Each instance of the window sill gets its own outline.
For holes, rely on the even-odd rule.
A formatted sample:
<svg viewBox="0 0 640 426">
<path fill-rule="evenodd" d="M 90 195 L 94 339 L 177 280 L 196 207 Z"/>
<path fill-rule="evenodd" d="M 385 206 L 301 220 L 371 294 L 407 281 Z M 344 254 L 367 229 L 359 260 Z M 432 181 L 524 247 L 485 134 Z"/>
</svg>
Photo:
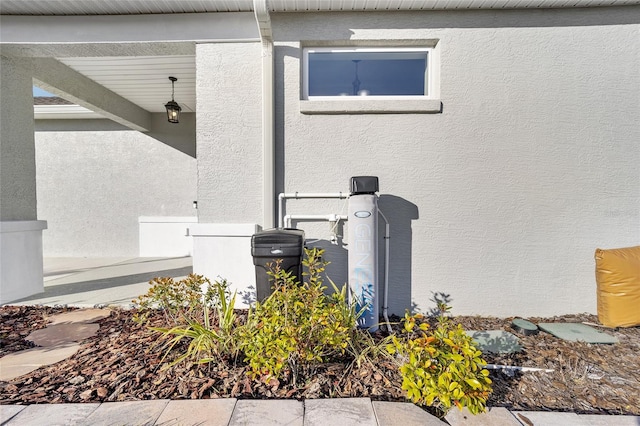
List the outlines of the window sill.
<svg viewBox="0 0 640 426">
<path fill-rule="evenodd" d="M 398 99 L 390 100 L 373 100 L 369 99 L 357 100 L 300 100 L 300 112 L 307 115 L 324 114 L 331 114 L 335 115 L 344 114 L 409 114 L 442 113 L 442 105 L 439 99 L 402 100 Z"/>
</svg>

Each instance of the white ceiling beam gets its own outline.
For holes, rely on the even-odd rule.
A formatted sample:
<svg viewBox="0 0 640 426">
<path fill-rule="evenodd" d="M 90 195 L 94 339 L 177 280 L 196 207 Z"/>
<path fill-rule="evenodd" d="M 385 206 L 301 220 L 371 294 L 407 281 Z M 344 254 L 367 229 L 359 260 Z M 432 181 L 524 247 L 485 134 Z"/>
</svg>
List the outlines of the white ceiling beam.
<svg viewBox="0 0 640 426">
<path fill-rule="evenodd" d="M 54 59 L 43 58 L 41 59 L 22 59 L 25 68 L 30 69 L 34 79 L 39 87 L 53 94 L 57 95 L 132 129 L 145 132 L 151 130 L 151 113 L 109 90 L 60 62 Z"/>
<path fill-rule="evenodd" d="M 153 42 L 180 42 L 184 41 L 197 42 L 251 41 L 260 40 L 252 12 L 237 12 L 235 13 L 194 13 L 139 15 L 50 16 L 26 16 L 0 15 L 0 40 L 4 43 L 24 44 L 43 43 L 130 43 Z"/>
</svg>

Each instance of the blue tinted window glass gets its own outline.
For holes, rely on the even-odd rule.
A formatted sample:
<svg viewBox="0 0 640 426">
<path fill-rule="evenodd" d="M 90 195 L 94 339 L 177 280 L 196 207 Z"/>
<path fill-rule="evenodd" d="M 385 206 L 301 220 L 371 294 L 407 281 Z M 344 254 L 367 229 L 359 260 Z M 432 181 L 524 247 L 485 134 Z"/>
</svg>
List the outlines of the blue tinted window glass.
<svg viewBox="0 0 640 426">
<path fill-rule="evenodd" d="M 308 80 L 309 96 L 355 96 L 360 95 L 383 96 L 426 95 L 425 80 L 427 65 L 427 52 L 309 52 L 308 57 Z"/>
</svg>

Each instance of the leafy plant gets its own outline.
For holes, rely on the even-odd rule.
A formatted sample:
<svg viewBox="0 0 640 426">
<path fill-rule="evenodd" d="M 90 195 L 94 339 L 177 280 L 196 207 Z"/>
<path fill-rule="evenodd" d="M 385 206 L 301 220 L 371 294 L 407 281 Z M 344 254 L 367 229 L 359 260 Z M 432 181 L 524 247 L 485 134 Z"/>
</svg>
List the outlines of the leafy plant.
<svg viewBox="0 0 640 426">
<path fill-rule="evenodd" d="M 253 377 L 278 378 L 285 372 L 291 374 L 294 384 L 299 375 L 309 371 L 315 365 L 333 357 L 343 355 L 348 346 L 357 316 L 354 307 L 349 305 L 346 299 L 346 289 L 339 290 L 332 282 L 335 291 L 330 296 L 325 294 L 326 288 L 321 275 L 328 263 L 321 260 L 324 249 L 305 249 L 305 259 L 303 263 L 307 270 L 308 281 L 304 283 L 297 282 L 291 273 L 283 270 L 280 259 L 268 266 L 274 289 L 273 293 L 261 303 L 257 303 L 255 309 L 250 310 L 246 324 L 238 330 L 241 342 L 240 344 L 250 368 L 250 373 Z"/>
<path fill-rule="evenodd" d="M 439 304 L 440 313 L 436 329 L 429 332 L 429 325 L 418 321 L 422 316 L 405 314 L 403 321 L 404 337 L 392 336 L 391 343 L 387 345 L 387 351 L 398 356 L 401 361 L 400 371 L 403 378 L 402 387 L 407 393 L 407 398 L 417 404 L 434 406 L 445 413 L 454 405 L 460 408 L 467 407 L 473 415 L 485 411 L 487 399 L 491 391 L 491 381 L 488 376 L 489 372 L 482 367 L 487 364 L 481 357 L 481 352 L 475 348 L 472 340 L 459 325 L 455 328 L 446 314 L 451 308 L 443 304 Z"/>
<path fill-rule="evenodd" d="M 133 319 L 140 323 L 146 323 L 151 312 L 157 309 L 163 312 L 166 321 L 170 324 L 183 324 L 187 321 L 202 320 L 203 306 L 215 302 L 214 297 L 215 292 L 209 279 L 199 275 L 191 274 L 184 279 L 176 281 L 174 278 L 166 277 L 155 278 L 148 283 L 152 286 L 145 295 L 140 296 L 133 301 L 139 308 Z M 219 285 L 228 286 L 224 279 Z M 203 287 L 205 292 L 203 297 Z"/>
<path fill-rule="evenodd" d="M 206 363 L 221 359 L 227 356 L 234 357 L 237 353 L 237 341 L 233 331 L 236 325 L 236 316 L 234 310 L 236 294 L 231 295 L 228 288 L 228 283 L 225 279 L 209 285 L 201 304 L 203 322 L 193 314 L 195 307 L 191 306 L 187 313 L 192 314 L 184 317 L 184 321 L 173 327 L 150 327 L 151 330 L 158 332 L 169 338 L 164 359 L 181 340 L 186 339 L 190 340 L 186 350 L 169 365 L 173 365 L 187 359 L 200 363 Z M 213 309 L 213 325 L 211 319 L 211 304 Z"/>
</svg>

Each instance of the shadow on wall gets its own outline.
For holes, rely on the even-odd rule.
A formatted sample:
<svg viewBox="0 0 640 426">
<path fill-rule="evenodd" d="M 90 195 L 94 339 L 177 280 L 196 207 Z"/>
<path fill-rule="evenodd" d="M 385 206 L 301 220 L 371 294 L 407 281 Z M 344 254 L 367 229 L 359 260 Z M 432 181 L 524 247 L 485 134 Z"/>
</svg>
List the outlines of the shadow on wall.
<svg viewBox="0 0 640 426">
<path fill-rule="evenodd" d="M 380 210 L 385 216 L 389 222 L 390 231 L 389 250 L 389 287 L 388 291 L 389 303 L 389 314 L 394 314 L 402 316 L 407 309 L 413 309 L 412 299 L 412 221 L 419 218 L 418 207 L 406 199 L 392 195 L 383 194 L 379 196 L 378 205 Z M 380 295 L 382 296 L 384 282 L 382 273 L 384 266 L 384 221 L 380 220 L 379 224 L 381 233 L 379 257 L 380 261 Z M 383 301 L 381 296 L 380 301 Z"/>
<path fill-rule="evenodd" d="M 144 132 L 144 134 L 161 142 L 177 150 L 194 158 L 196 157 L 195 113 L 183 113 L 180 117 L 180 123 L 176 124 L 168 123 L 165 113 L 153 113 L 151 116 L 151 128 L 149 132 Z M 86 119 L 42 120 L 35 120 L 35 130 L 44 132 L 49 131 L 54 132 L 71 131 L 75 132 L 108 131 L 132 131 L 132 130 L 111 120 L 105 119 Z"/>
<path fill-rule="evenodd" d="M 389 303 L 389 314 L 403 315 L 406 310 L 413 311 L 417 309 L 417 305 L 412 304 L 412 232 L 411 221 L 419 218 L 417 206 L 403 198 L 391 195 L 380 195 L 378 201 L 379 209 L 385 216 L 389 222 L 390 231 L 389 250 L 390 255 L 389 264 L 389 287 L 388 291 Z M 324 259 L 330 262 L 326 269 L 326 277 L 334 281 L 339 290 L 348 280 L 348 250 L 340 237 L 337 245 L 327 240 L 315 240 L 306 244 L 308 248 L 320 248 L 325 250 Z M 379 244 L 378 256 L 379 272 L 378 300 L 382 309 L 384 300 L 384 254 L 385 244 L 384 240 L 385 226 L 384 220 L 378 220 Z M 332 293 L 332 286 L 327 279 L 326 284 L 328 293 Z M 344 235 L 344 231 L 340 229 L 337 234 Z"/>
<path fill-rule="evenodd" d="M 339 245 L 333 244 L 330 241 L 321 239 L 322 240 L 315 240 L 307 245 L 308 248 L 318 248 L 326 250 L 325 251 L 322 259 L 331 262 L 326 268 L 325 274 L 326 278 L 325 284 L 327 288 L 327 293 L 332 293 L 333 289 L 329 280 L 332 280 L 339 290 L 348 282 L 348 252 L 340 238 L 339 241 Z"/>
</svg>

